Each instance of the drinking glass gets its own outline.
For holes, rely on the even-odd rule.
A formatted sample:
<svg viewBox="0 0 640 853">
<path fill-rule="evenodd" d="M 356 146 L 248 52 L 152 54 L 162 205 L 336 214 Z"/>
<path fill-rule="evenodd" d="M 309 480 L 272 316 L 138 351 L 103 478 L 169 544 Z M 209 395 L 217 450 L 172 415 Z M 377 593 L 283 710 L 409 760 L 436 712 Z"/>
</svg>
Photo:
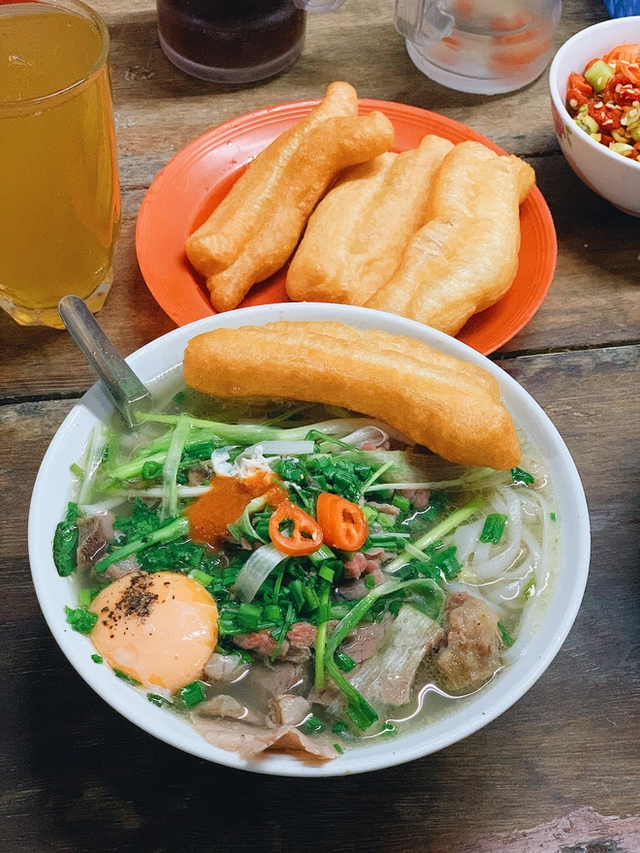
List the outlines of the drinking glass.
<svg viewBox="0 0 640 853">
<path fill-rule="evenodd" d="M 112 261 L 120 220 L 120 202 L 108 60 L 109 36 L 103 20 L 89 7 L 78 0 L 47 0 L 43 2 L 0 2 L 0 306 L 21 325 L 44 325 L 63 328 L 56 309 L 60 297 L 71 294 L 84 298 L 94 313 L 102 307 L 112 282 Z"/>
<path fill-rule="evenodd" d="M 495 94 L 516 90 L 535 80 L 545 69 L 553 50 L 553 37 L 561 15 L 561 0 L 396 0 L 395 27 L 405 38 L 408 54 L 416 66 L 430 79 L 455 90 L 474 93 Z"/>
</svg>

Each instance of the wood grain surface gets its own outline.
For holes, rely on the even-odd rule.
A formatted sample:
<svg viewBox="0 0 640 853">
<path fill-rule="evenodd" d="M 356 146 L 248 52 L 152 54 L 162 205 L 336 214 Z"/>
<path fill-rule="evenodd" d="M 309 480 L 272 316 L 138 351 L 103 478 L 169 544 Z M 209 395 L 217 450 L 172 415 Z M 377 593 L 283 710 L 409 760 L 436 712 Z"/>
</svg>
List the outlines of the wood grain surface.
<svg viewBox="0 0 640 853">
<path fill-rule="evenodd" d="M 400 101 L 438 111 L 467 124 L 532 162 L 556 223 L 560 248 L 555 282 L 536 318 L 495 357 L 542 405 L 563 435 L 583 477 L 593 525 L 593 563 L 583 607 L 558 657 L 536 685 L 508 712 L 469 739 L 433 756 L 369 776 L 305 781 L 254 776 L 205 763 L 158 742 L 119 716 L 80 679 L 55 644 L 42 618 L 30 579 L 25 535 L 30 494 L 44 450 L 67 412 L 93 379 L 64 332 L 23 328 L 0 316 L 0 566 L 4 589 L 0 601 L 0 853 L 78 853 L 114 850 L 124 853 L 242 852 L 297 853 L 333 850 L 343 853 L 529 853 L 639 853 L 640 811 L 640 642 L 638 524 L 640 497 L 640 424 L 637 389 L 640 355 L 639 222 L 619 213 L 584 187 L 567 167 L 554 139 L 545 77 L 520 92 L 494 98 L 455 93 L 437 86 L 414 70 L 392 25 L 392 0 L 352 0 L 336 15 L 310 19 L 305 53 L 291 73 L 245 88 L 221 88 L 190 79 L 172 67 L 158 47 L 153 6 L 146 0 L 97 0 L 112 33 L 113 79 L 124 210 L 123 230 L 116 257 L 116 282 L 100 320 L 124 355 L 174 327 L 149 295 L 136 265 L 134 244 L 135 217 L 146 188 L 162 165 L 192 138 L 229 117 L 273 103 L 319 96 L 331 79 L 349 79 L 363 96 Z M 597 0 L 566 0 L 556 43 L 605 15 Z"/>
</svg>

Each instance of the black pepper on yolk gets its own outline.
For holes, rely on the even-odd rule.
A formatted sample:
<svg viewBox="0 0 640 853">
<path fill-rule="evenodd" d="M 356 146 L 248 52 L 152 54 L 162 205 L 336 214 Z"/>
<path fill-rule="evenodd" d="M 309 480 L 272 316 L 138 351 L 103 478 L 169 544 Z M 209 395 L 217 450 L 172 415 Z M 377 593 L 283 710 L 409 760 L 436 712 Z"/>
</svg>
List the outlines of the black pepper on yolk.
<svg viewBox="0 0 640 853">
<path fill-rule="evenodd" d="M 198 678 L 216 646 L 218 613 L 215 601 L 206 589 L 195 580 L 173 572 L 158 572 L 153 574 L 135 573 L 121 578 L 104 589 L 93 601 L 90 608 L 99 618 L 91 633 L 91 641 L 110 666 L 123 672 L 146 686 L 174 690 L 184 686 Z"/>
</svg>

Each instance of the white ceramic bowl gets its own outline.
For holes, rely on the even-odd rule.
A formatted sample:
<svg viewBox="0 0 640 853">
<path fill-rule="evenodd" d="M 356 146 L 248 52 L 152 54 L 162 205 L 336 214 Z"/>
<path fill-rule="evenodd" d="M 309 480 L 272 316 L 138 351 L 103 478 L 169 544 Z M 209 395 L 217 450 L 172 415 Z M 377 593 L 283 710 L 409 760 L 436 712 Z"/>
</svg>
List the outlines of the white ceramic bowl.
<svg viewBox="0 0 640 853">
<path fill-rule="evenodd" d="M 29 549 L 33 579 L 42 611 L 59 646 L 86 682 L 115 709 L 144 730 L 185 751 L 219 764 L 271 774 L 298 776 L 327 776 L 368 771 L 401 763 L 437 751 L 468 736 L 504 712 L 534 684 L 558 652 L 577 614 L 587 579 L 590 545 L 588 511 L 580 479 L 566 446 L 550 420 L 527 392 L 492 362 L 455 339 L 404 318 L 364 308 L 326 304 L 297 303 L 254 307 L 217 315 L 177 329 L 137 351 L 126 360 L 146 383 L 180 364 L 187 341 L 199 333 L 219 327 L 232 328 L 248 324 L 261 325 L 277 319 L 342 321 L 360 328 L 375 328 L 415 338 L 453 356 L 484 367 L 500 381 L 503 399 L 517 424 L 523 425 L 542 454 L 553 477 L 562 527 L 561 564 L 552 600 L 540 626 L 522 658 L 469 703 L 429 727 L 413 733 L 348 752 L 336 760 L 313 767 L 287 755 L 273 755 L 252 764 L 208 744 L 193 729 L 166 710 L 152 706 L 141 693 L 115 678 L 109 668 L 95 665 L 90 658 L 93 648 L 88 638 L 72 631 L 65 621 L 64 606 L 76 606 L 72 581 L 58 577 L 51 555 L 53 533 L 66 508 L 71 480 L 69 467 L 78 458 L 94 424 L 110 414 L 113 408 L 99 385 L 94 386 L 66 418 L 45 455 L 34 487 L 29 520 Z"/>
<path fill-rule="evenodd" d="M 592 139 L 576 125 L 565 107 L 568 77 L 573 72 L 582 74 L 587 63 L 595 57 L 601 57 L 620 43 L 640 43 L 640 15 L 605 21 L 582 30 L 567 41 L 558 51 L 551 65 L 549 79 L 552 112 L 557 137 L 564 155 L 576 175 L 590 188 L 624 212 L 636 216 L 640 216 L 640 162 L 629 160 Z"/>
</svg>

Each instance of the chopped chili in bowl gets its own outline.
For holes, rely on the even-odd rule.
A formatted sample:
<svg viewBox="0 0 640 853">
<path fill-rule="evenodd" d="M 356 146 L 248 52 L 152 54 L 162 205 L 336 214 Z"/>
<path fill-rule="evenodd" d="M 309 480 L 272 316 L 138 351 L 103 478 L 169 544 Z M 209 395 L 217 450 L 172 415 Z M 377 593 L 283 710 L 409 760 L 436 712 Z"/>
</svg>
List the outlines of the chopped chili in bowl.
<svg viewBox="0 0 640 853">
<path fill-rule="evenodd" d="M 583 74 L 573 73 L 569 76 L 567 95 L 567 109 L 577 125 L 593 139 L 616 153 L 636 161 L 640 159 L 640 44 L 623 44 L 614 48 L 602 58 L 594 58 L 586 66 Z"/>
</svg>

